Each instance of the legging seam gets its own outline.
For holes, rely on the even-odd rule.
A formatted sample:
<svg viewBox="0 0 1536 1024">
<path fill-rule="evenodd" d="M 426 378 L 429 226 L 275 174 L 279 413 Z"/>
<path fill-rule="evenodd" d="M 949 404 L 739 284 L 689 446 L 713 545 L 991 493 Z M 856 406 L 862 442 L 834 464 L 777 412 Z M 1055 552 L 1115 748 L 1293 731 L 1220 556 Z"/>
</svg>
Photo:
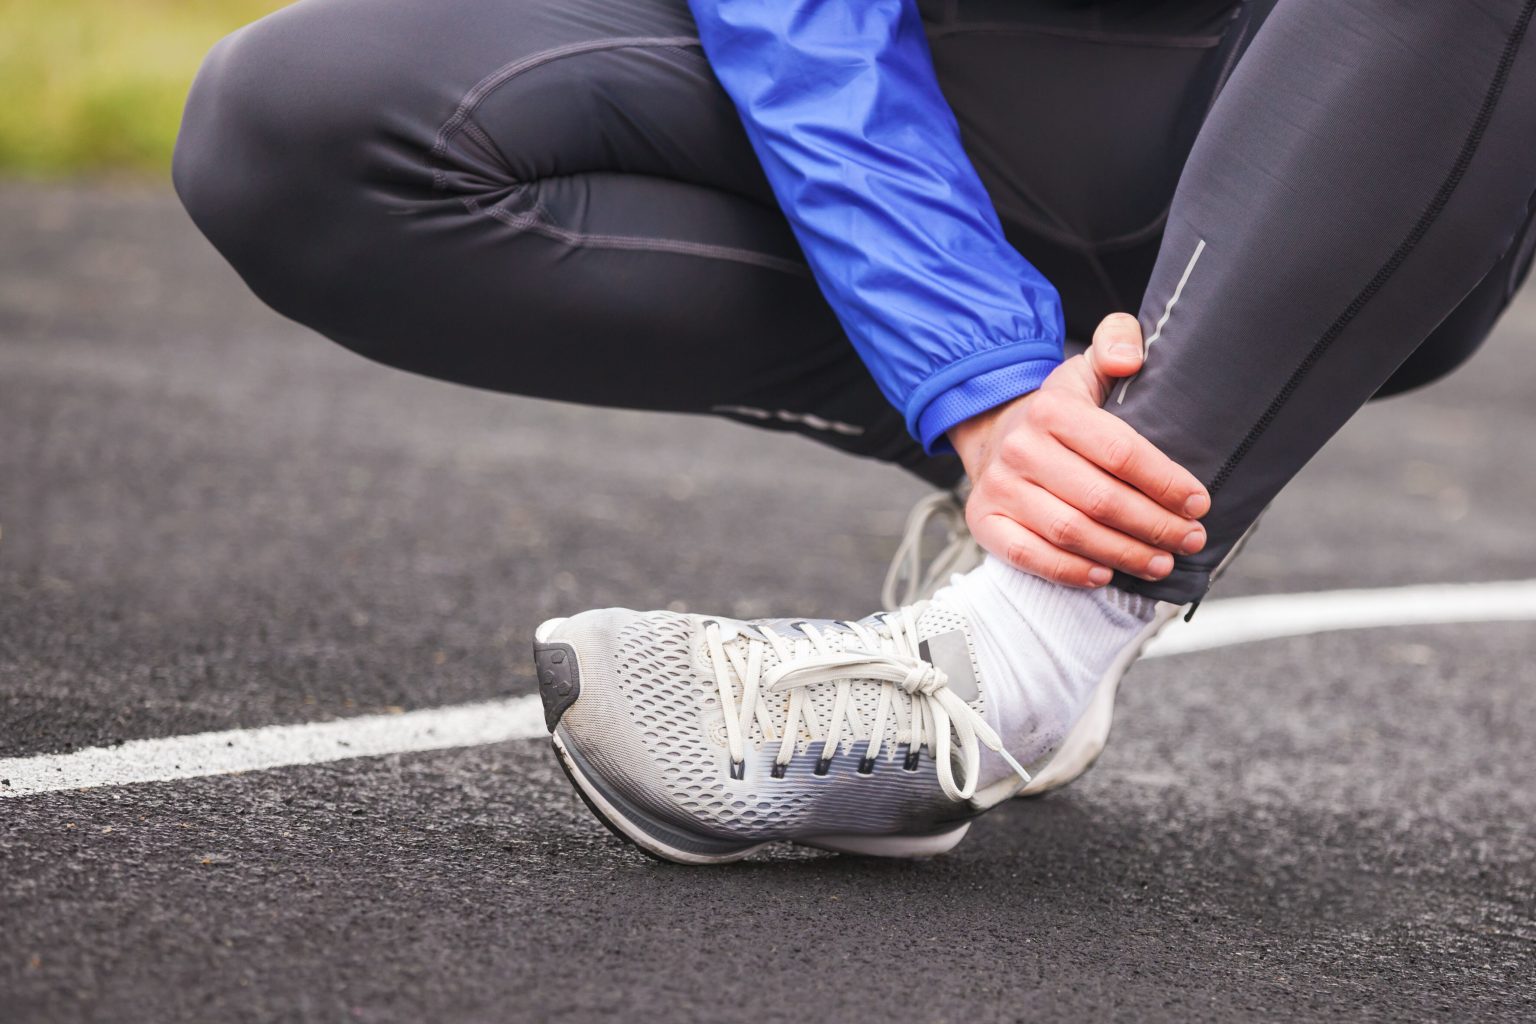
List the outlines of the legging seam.
<svg viewBox="0 0 1536 1024">
<path fill-rule="evenodd" d="M 1536 0 L 1528 0 L 1510 33 L 1483 101 L 1455 160 L 1432 198 L 1406 236 L 1376 273 L 1317 340 L 1268 406 L 1212 478 L 1207 490 L 1213 495 L 1228 481 L 1238 465 L 1266 431 L 1301 384 L 1338 337 L 1390 280 L 1438 219 L 1457 189 L 1478 149 L 1500 99 L 1536 6 Z"/>
<path fill-rule="evenodd" d="M 531 211 L 516 214 L 499 206 L 484 206 L 472 197 L 465 197 L 462 202 L 470 212 L 486 215 L 516 229 L 528 231 L 573 246 L 609 250 L 658 252 L 736 262 L 807 278 L 811 276 L 807 266 L 795 261 L 739 248 L 682 240 L 581 232 L 559 226 L 554 222 L 541 200 L 536 199 Z"/>
<path fill-rule="evenodd" d="M 453 114 L 440 126 L 429 153 L 432 158 L 440 159 L 445 155 L 448 142 L 474 112 L 495 90 L 521 74 L 554 61 L 581 54 L 627 48 L 658 48 L 703 45 L 697 36 L 665 36 L 661 37 L 615 37 L 571 43 L 556 47 L 510 62 L 483 78 L 463 96 Z"/>
<path fill-rule="evenodd" d="M 468 136 L 491 152 L 501 155 L 499 147 L 482 128 L 471 119 L 464 122 L 459 130 Z"/>
<path fill-rule="evenodd" d="M 737 262 L 806 278 L 811 276 L 809 268 L 802 262 L 734 247 L 673 239 L 582 232 L 558 226 L 538 199 L 529 213 L 513 213 L 497 206 L 484 206 L 471 196 L 461 199 L 467 210 L 486 215 L 517 229 L 526 230 L 572 246 L 627 251 L 659 252 Z M 702 45 L 697 36 L 662 36 L 654 37 L 616 37 L 570 43 L 512 61 L 483 78 L 462 97 L 453 114 L 438 129 L 428 160 L 442 160 L 453 137 L 462 131 L 493 152 L 500 149 L 470 118 L 482 103 L 499 88 L 524 73 L 568 57 L 617 49 L 648 48 L 680 49 Z M 435 190 L 446 191 L 448 187 L 444 168 L 435 166 L 431 168 Z"/>
</svg>

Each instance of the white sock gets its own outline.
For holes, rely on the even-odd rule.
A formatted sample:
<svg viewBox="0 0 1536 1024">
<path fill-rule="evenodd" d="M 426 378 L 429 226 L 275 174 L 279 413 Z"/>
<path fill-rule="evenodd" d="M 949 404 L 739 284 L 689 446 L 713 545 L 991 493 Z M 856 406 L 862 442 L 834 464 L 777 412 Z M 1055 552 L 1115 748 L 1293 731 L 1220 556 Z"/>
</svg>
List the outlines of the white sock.
<svg viewBox="0 0 1536 1024">
<path fill-rule="evenodd" d="M 1067 587 L 1021 572 L 989 555 L 980 567 L 957 577 L 933 598 L 959 610 L 971 624 L 976 655 L 996 726 L 1009 753 L 1026 766 L 1058 745 L 1085 709 L 1096 686 L 1114 659 L 1153 617 L 1156 601 L 1109 586 L 1091 590 Z"/>
</svg>

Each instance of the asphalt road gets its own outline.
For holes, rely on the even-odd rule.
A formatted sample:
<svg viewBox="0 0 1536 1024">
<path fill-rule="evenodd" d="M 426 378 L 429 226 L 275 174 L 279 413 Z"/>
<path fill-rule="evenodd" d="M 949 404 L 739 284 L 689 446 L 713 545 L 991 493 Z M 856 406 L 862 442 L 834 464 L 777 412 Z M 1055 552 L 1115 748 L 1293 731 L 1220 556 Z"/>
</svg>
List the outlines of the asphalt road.
<svg viewBox="0 0 1536 1024">
<path fill-rule="evenodd" d="M 1515 623 L 1379 629 L 1270 641 L 1144 663 L 1123 696 L 1116 739 L 1097 769 L 1065 793 L 990 814 L 952 856 L 914 865 L 784 851 L 728 869 L 684 869 L 651 863 L 595 825 L 538 741 L 0 801 L 0 1020 L 592 1021 L 1022 1020 L 1531 1019 L 1536 1015 L 1536 626 Z M 441 705 L 532 692 L 527 638 L 547 615 L 611 603 L 757 614 L 856 615 L 869 611 L 906 508 L 923 490 L 898 472 L 723 422 L 589 410 L 475 392 L 374 367 L 260 308 L 160 192 L 5 186 L 0 202 L 0 758 L 136 739 Z M 1474 364 L 1435 389 L 1367 409 L 1293 485 L 1217 595 L 1536 577 L 1536 301 L 1526 298 Z"/>
</svg>

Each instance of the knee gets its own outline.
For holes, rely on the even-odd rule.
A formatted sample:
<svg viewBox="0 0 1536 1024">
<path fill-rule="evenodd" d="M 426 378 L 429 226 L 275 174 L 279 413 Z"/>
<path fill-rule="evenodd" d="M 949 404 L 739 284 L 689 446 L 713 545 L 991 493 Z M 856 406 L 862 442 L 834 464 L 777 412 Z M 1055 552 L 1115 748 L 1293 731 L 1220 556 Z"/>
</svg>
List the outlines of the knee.
<svg viewBox="0 0 1536 1024">
<path fill-rule="evenodd" d="M 221 40 L 206 57 L 189 93 L 174 151 L 172 177 L 177 194 L 195 224 L 264 301 L 297 320 L 305 298 L 345 255 L 338 249 L 348 234 L 342 198 L 352 191 L 360 129 L 355 100 L 331 79 L 324 50 L 334 42 L 315 30 L 314 19 L 303 2 L 254 23 Z"/>
<path fill-rule="evenodd" d="M 173 155 L 172 180 L 178 196 L 194 221 L 221 251 L 230 247 L 239 250 L 242 237 L 261 220 L 264 209 L 275 200 L 274 189 L 282 184 L 284 154 L 294 148 L 278 110 L 281 102 L 273 87 L 280 77 L 276 74 L 262 75 L 262 67 L 273 68 L 272 35 L 257 22 L 223 39 L 207 55 L 194 81 L 185 105 Z"/>
</svg>

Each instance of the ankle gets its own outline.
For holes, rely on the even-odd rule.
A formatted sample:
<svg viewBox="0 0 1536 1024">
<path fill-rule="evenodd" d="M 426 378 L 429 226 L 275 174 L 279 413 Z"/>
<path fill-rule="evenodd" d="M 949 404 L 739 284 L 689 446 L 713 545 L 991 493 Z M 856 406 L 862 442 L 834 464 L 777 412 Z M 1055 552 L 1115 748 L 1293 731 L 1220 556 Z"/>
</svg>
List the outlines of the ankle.
<svg viewBox="0 0 1536 1024">
<path fill-rule="evenodd" d="M 950 604 L 966 616 L 983 679 L 998 718 L 999 731 L 1009 752 L 1025 764 L 1057 747 L 1088 705 L 1099 682 L 1121 651 L 1142 632 L 1155 613 L 1156 601 L 1117 588 L 1077 589 L 1030 576 L 990 556 L 980 567 L 956 578 L 933 600 Z"/>
</svg>

